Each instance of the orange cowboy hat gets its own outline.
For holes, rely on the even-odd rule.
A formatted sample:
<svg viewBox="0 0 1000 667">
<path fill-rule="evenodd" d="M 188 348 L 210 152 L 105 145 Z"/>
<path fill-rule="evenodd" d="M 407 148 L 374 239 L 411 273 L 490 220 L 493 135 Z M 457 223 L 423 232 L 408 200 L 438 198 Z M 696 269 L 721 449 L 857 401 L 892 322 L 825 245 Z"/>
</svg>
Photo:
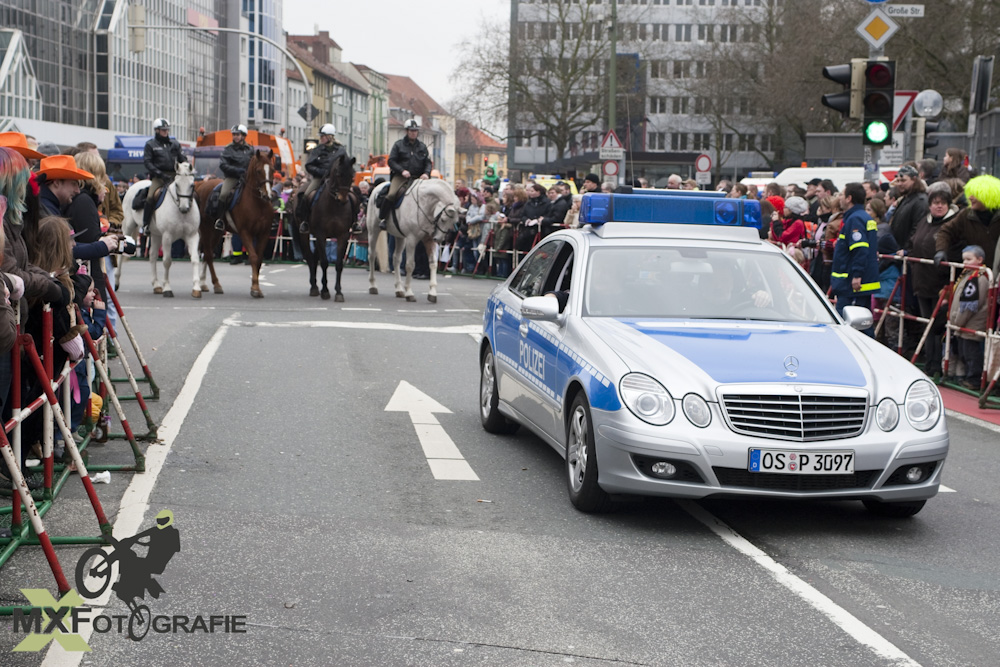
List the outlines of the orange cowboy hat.
<svg viewBox="0 0 1000 667">
<path fill-rule="evenodd" d="M 25 135 L 19 132 L 2 132 L 0 135 L 0 147 L 4 147 L 9 148 L 19 153 L 26 159 L 41 159 L 45 157 L 44 154 L 30 148 Z"/>
<path fill-rule="evenodd" d="M 73 157 L 68 155 L 55 155 L 41 158 L 40 167 L 37 174 L 44 176 L 47 182 L 58 180 L 89 180 L 94 179 L 93 174 L 84 170 L 78 168 Z"/>
</svg>

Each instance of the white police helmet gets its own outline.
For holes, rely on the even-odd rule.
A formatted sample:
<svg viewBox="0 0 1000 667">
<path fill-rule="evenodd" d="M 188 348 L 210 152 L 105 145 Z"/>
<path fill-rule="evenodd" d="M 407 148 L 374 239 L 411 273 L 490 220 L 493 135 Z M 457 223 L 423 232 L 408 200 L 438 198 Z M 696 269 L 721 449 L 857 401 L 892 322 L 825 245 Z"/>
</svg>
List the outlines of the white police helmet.
<svg viewBox="0 0 1000 667">
<path fill-rule="evenodd" d="M 247 135 L 248 131 L 246 126 L 242 124 L 235 124 L 231 129 L 231 133 L 235 134 L 236 133 L 241 133 L 245 136 Z"/>
<path fill-rule="evenodd" d="M 153 126 L 154 131 L 161 129 L 170 129 L 170 125 L 166 118 L 159 118 L 154 121 Z"/>
<path fill-rule="evenodd" d="M 406 130 L 415 129 L 419 130 L 419 125 L 416 120 L 411 118 L 407 120 L 404 124 L 404 129 Z"/>
<path fill-rule="evenodd" d="M 324 135 L 335 136 L 336 132 L 335 128 L 333 124 L 328 123 L 324 124 L 320 130 L 320 135 Z"/>
</svg>

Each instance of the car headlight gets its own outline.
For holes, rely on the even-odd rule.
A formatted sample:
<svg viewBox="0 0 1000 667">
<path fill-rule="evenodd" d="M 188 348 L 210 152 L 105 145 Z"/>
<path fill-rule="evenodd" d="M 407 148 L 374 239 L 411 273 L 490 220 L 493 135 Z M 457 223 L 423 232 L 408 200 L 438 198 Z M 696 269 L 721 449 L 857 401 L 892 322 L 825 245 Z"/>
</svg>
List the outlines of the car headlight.
<svg viewBox="0 0 1000 667">
<path fill-rule="evenodd" d="M 904 405 L 907 420 L 917 430 L 926 431 L 935 426 L 942 412 L 940 396 L 932 383 L 926 380 L 918 380 L 911 385 L 907 392 Z"/>
<path fill-rule="evenodd" d="M 673 419 L 675 411 L 672 398 L 668 391 L 659 383 L 651 377 L 637 373 L 629 373 L 620 380 L 620 392 L 624 403 L 635 416 L 648 423 L 656 425 L 666 425 Z"/>
<path fill-rule="evenodd" d="M 884 431 L 891 431 L 898 425 L 899 419 L 899 410 L 897 404 L 890 398 L 884 398 L 878 405 L 876 413 L 876 422 L 879 428 Z"/>
<path fill-rule="evenodd" d="M 689 393 L 682 399 L 682 408 L 685 415 L 691 423 L 698 427 L 703 428 L 708 426 L 711 421 L 711 412 L 708 404 L 699 394 Z"/>
</svg>

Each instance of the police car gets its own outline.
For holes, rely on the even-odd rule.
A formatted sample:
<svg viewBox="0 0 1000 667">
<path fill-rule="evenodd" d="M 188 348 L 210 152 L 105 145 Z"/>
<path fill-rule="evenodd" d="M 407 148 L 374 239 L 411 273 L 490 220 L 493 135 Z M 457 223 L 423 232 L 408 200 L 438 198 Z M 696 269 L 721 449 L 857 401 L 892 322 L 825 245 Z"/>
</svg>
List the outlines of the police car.
<svg viewBox="0 0 1000 667">
<path fill-rule="evenodd" d="M 585 513 L 607 510 L 616 494 L 694 498 L 738 496 L 861 500 L 870 511 L 892 517 L 913 516 L 938 490 L 949 441 L 939 390 L 910 363 L 860 332 L 872 325 L 869 309 L 848 306 L 841 317 L 806 274 L 788 255 L 759 238 L 760 210 L 758 202 L 649 190 L 641 194 L 586 194 L 580 208 L 581 229 L 563 230 L 546 237 L 490 296 L 485 311 L 480 356 L 480 414 L 483 427 L 490 433 L 511 433 L 524 425 L 564 456 L 570 501 Z"/>
</svg>

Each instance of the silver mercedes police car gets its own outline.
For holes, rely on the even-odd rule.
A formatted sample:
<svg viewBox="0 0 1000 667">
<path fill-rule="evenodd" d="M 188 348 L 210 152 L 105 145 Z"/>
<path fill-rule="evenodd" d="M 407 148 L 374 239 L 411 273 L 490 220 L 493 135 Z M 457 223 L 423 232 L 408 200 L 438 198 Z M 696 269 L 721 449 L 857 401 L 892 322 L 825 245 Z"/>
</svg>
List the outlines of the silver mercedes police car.
<svg viewBox="0 0 1000 667">
<path fill-rule="evenodd" d="M 892 517 L 913 516 L 938 490 L 949 443 L 940 393 L 916 367 L 861 332 L 873 323 L 870 310 L 849 306 L 841 317 L 809 277 L 787 254 L 759 238 L 760 208 L 754 201 L 643 191 L 651 194 L 587 194 L 581 206 L 581 229 L 565 230 L 546 237 L 488 297 L 480 353 L 480 414 L 483 427 L 490 433 L 511 433 L 523 424 L 564 456 L 569 499 L 582 512 L 608 510 L 613 495 L 647 495 L 692 498 L 745 496 L 861 500 L 870 511 Z"/>
</svg>

